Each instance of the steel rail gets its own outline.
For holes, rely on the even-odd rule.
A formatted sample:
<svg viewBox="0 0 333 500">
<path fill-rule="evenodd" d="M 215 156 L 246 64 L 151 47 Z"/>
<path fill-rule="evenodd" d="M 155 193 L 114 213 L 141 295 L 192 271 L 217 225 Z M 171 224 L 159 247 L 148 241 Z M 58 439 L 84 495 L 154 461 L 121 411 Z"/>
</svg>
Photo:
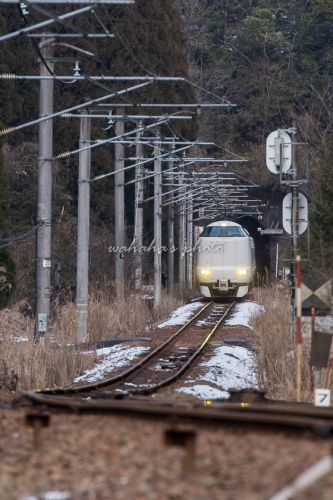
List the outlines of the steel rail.
<svg viewBox="0 0 333 500">
<path fill-rule="evenodd" d="M 99 388 L 108 386 L 124 380 L 127 377 L 145 365 L 157 354 L 168 345 L 176 338 L 197 319 L 201 316 L 201 315 L 213 302 L 211 301 L 204 305 L 192 318 L 173 334 L 164 342 L 152 351 L 140 361 L 118 375 L 105 379 L 99 382 L 86 384 L 76 387 L 65 388 L 45 389 L 35 392 L 50 394 L 74 394 L 90 392 Z"/>
<path fill-rule="evenodd" d="M 141 394 L 150 394 L 156 392 L 161 388 L 169 385 L 174 382 L 190 367 L 193 362 L 202 352 L 209 342 L 212 337 L 220 326 L 235 304 L 236 303 L 234 300 L 222 315 L 216 323 L 200 346 L 189 358 L 180 368 L 178 371 L 166 379 L 160 382 L 149 387 L 140 387 L 133 389 L 127 390 L 128 395 Z"/>
<path fill-rule="evenodd" d="M 254 403 L 233 403 L 223 403 L 219 404 L 219 408 L 230 411 L 240 410 L 240 405 L 242 410 L 241 411 L 254 413 L 261 412 L 278 414 L 283 415 L 285 414 L 297 416 L 315 417 L 319 417 L 322 419 L 333 419 L 333 407 L 318 407 L 314 406 L 309 403 L 300 403 L 288 402 L 282 403 L 278 402 L 264 403 L 258 403 L 254 402 Z"/>
<path fill-rule="evenodd" d="M 84 400 L 77 398 L 70 398 L 63 396 L 54 396 L 40 393 L 33 391 L 29 391 L 24 394 L 28 399 L 36 403 L 47 406 L 60 408 L 83 412 L 111 412 L 117 414 L 124 414 L 135 417 L 139 416 L 152 417 L 177 417 L 181 418 L 205 421 L 211 423 L 254 425 L 260 425 L 273 426 L 286 428 L 295 428 L 305 430 L 310 430 L 324 437 L 331 437 L 333 430 L 333 420 L 329 421 L 312 417 L 290 415 L 272 414 L 268 414 L 263 411 L 255 413 L 249 412 L 244 412 L 239 406 L 237 410 L 228 410 L 212 407 L 199 408 L 195 407 L 189 408 L 183 405 L 159 404 L 152 402 L 133 400 L 118 400 L 108 399 Z"/>
</svg>

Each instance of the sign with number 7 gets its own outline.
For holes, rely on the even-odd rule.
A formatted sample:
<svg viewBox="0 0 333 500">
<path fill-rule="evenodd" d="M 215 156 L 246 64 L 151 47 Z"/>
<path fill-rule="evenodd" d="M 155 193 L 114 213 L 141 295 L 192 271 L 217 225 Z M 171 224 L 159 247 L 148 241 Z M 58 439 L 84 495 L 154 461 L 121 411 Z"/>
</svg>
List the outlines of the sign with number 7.
<svg viewBox="0 0 333 500">
<path fill-rule="evenodd" d="M 323 389 L 317 388 L 319 389 L 315 389 L 315 406 L 319 406 L 328 407 L 331 405 L 331 394 L 329 389 Z"/>
</svg>

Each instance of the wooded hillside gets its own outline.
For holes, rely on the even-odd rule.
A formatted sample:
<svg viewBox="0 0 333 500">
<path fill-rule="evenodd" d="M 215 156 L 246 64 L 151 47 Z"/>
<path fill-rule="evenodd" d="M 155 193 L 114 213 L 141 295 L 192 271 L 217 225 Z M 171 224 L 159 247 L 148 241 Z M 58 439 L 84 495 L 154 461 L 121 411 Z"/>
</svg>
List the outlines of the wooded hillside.
<svg viewBox="0 0 333 500">
<path fill-rule="evenodd" d="M 207 111 L 198 120 L 200 139 L 214 140 L 222 147 L 220 156 L 236 154 L 251 160 L 250 166 L 244 170 L 244 175 L 266 187 L 278 188 L 264 164 L 264 146 L 267 135 L 274 129 L 290 127 L 295 120 L 298 131 L 298 140 L 309 144 L 310 174 L 309 195 L 311 202 L 311 256 L 313 266 L 326 270 L 333 267 L 333 176 L 332 171 L 333 149 L 332 131 L 333 5 L 331 0 L 250 0 L 239 2 L 223 0 L 137 0 L 135 5 L 97 9 L 96 13 L 75 19 L 72 24 L 83 31 L 100 32 L 107 28 L 117 36 L 109 41 L 80 39 L 79 46 L 94 53 L 94 57 L 80 57 L 81 72 L 86 75 L 152 74 L 186 76 L 189 69 L 190 77 L 198 86 L 196 92 L 189 86 L 178 84 L 156 84 L 135 95 L 150 102 L 166 101 L 187 102 L 223 98 L 238 105 L 236 109 L 227 112 Z M 36 220 L 37 170 L 37 126 L 3 137 L 3 165 L 0 169 L 0 240 L 32 227 Z M 71 290 L 75 266 L 75 227 L 77 180 L 77 158 L 55 163 L 54 237 L 55 267 L 58 271 L 59 286 Z M 2 127 L 17 125 L 38 116 L 38 82 L 0 80 L 0 103 Z M 111 268 L 106 256 L 104 265 L 98 265 L 99 241 L 110 243 L 113 213 L 112 180 L 95 185 L 92 194 L 92 232 L 97 250 L 93 245 L 91 271 L 98 282 L 106 270 Z M 0 44 L 0 73 L 38 74 L 36 41 L 20 37 Z M 60 109 L 121 87 L 104 83 L 97 85 L 87 82 L 72 84 L 57 82 L 55 86 L 55 109 Z M 33 283 L 33 262 L 34 244 L 31 238 L 25 246 L 3 244 L 2 264 L 10 249 L 18 268 L 21 281 L 19 297 L 28 295 Z M 0 33 L 7 33 L 46 18 L 31 7 L 27 16 L 22 15 L 17 7 L 3 4 L 0 9 Z M 78 145 L 78 122 L 57 119 L 55 125 L 55 154 Z M 93 174 L 99 174 L 112 165 L 112 149 L 104 148 L 93 154 Z M 73 62 L 56 63 L 56 74 L 72 74 Z M 127 190 L 127 220 L 129 227 L 133 224 L 132 213 L 133 191 Z M 93 131 L 94 138 L 106 138 L 109 132 L 94 124 Z M 73 56 L 67 48 L 58 45 L 57 56 Z M 189 129 L 178 127 L 179 131 L 195 137 L 195 125 Z M 65 244 L 67 250 L 65 259 L 62 248 Z M 127 96 L 128 103 L 133 101 L 133 96 Z"/>
<path fill-rule="evenodd" d="M 103 33 L 107 30 L 116 36 L 112 39 L 74 39 L 72 44 L 94 53 L 93 57 L 85 56 L 59 44 L 54 47 L 57 57 L 73 57 L 73 61 L 55 63 L 55 75 L 72 75 L 75 58 L 79 60 L 82 75 L 148 75 L 187 76 L 187 63 L 184 52 L 184 42 L 179 14 L 173 0 L 138 0 L 134 5 L 106 7 L 102 6 L 93 14 L 76 17 L 72 22 L 76 30 L 93 33 Z M 37 151 L 38 127 L 30 127 L 4 137 L 2 143 L 4 159 L 3 169 L 0 173 L 0 207 L 6 205 L 6 224 L 10 236 L 27 230 L 36 224 L 37 196 Z M 56 274 L 54 278 L 62 289 L 72 290 L 75 279 L 77 168 L 78 161 L 76 157 L 54 163 L 54 195 L 53 214 L 54 232 L 53 245 Z M 92 229 L 91 272 L 96 282 L 103 279 L 105 273 L 112 277 L 112 266 L 107 251 L 113 236 L 113 180 L 107 179 L 100 183 L 96 183 L 92 190 Z M 38 117 L 38 82 L 28 81 L 0 80 L 0 120 L 3 128 L 17 125 Z M 20 37 L 0 44 L 0 72 L 27 75 L 39 74 L 37 42 L 30 38 Z M 126 82 L 115 84 L 106 82 L 95 84 L 90 82 L 70 83 L 56 82 L 54 110 L 60 110 L 90 98 L 97 97 L 134 84 Z M 116 102 L 192 102 L 196 99 L 191 86 L 177 83 L 160 83 L 148 86 L 146 90 L 127 95 L 124 99 Z M 27 243 L 5 245 L 13 253 L 21 280 L 17 296 L 33 298 L 34 242 L 30 237 Z M 0 5 L 0 34 L 8 33 L 47 18 L 31 7 L 27 16 L 22 15 L 17 6 Z M 78 146 L 79 130 L 78 120 L 55 119 L 54 132 L 54 153 L 57 154 Z M 112 147 L 96 149 L 92 157 L 94 176 L 113 169 Z M 133 221 L 133 189 L 126 189 L 127 224 L 130 238 Z M 104 131 L 106 124 L 94 122 L 92 129 L 92 139 L 103 139 L 113 135 L 115 130 Z M 195 137 L 195 124 L 179 130 Z M 0 224 L 0 239 L 6 239 L 5 226 Z M 55 27 L 60 32 L 73 31 L 66 25 Z M 64 13 L 66 7 L 52 8 L 52 12 Z M 100 256 L 102 250 L 103 256 L 102 263 Z"/>
<path fill-rule="evenodd" d="M 333 4 L 330 0 L 251 0 L 239 2 L 228 0 L 176 0 L 182 13 L 184 31 L 187 43 L 187 54 L 192 76 L 198 84 L 238 105 L 237 111 L 227 115 L 214 111 L 205 114 L 200 122 L 200 132 L 203 137 L 212 138 L 228 149 L 243 155 L 252 161 L 250 168 L 244 170 L 245 175 L 262 184 L 274 186 L 275 180 L 265 167 L 264 158 L 264 147 L 267 134 L 278 128 L 289 128 L 295 120 L 298 131 L 297 141 L 306 141 L 309 147 L 311 230 L 311 263 L 324 269 L 333 268 L 333 214 L 332 167 L 333 144 L 332 135 Z"/>
</svg>

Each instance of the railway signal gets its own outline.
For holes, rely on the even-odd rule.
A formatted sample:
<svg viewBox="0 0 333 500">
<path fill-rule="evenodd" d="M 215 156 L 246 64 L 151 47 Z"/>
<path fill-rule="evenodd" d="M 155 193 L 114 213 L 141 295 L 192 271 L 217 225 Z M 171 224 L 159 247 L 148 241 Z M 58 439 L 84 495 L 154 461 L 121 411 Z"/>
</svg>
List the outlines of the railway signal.
<svg viewBox="0 0 333 500">
<path fill-rule="evenodd" d="M 280 183 L 290 186 L 290 192 L 283 198 L 283 227 L 286 232 L 291 235 L 291 283 L 292 287 L 291 294 L 291 333 L 292 337 L 297 343 L 296 359 L 297 367 L 297 400 L 300 401 L 301 397 L 301 368 L 302 353 L 301 310 L 301 292 L 300 259 L 298 245 L 298 237 L 308 229 L 308 204 L 307 199 L 304 194 L 299 192 L 299 187 L 307 182 L 307 178 L 304 180 L 300 174 L 302 167 L 298 168 L 296 157 L 296 148 L 300 146 L 305 146 L 306 153 L 306 144 L 296 142 L 295 138 L 296 134 L 296 129 L 294 125 L 291 129 L 279 129 L 271 133 L 268 137 L 266 143 L 266 164 L 268 169 L 274 174 L 280 174 Z"/>
<path fill-rule="evenodd" d="M 303 234 L 307 230 L 308 226 L 308 202 L 306 196 L 302 192 L 297 194 L 298 198 L 293 202 L 292 193 L 288 193 L 283 200 L 283 227 L 286 232 L 291 235 L 292 233 L 292 211 L 293 203 L 297 204 L 297 229 L 298 235 Z"/>
<path fill-rule="evenodd" d="M 270 134 L 267 138 L 266 143 L 266 163 L 267 167 L 273 174 L 286 173 L 290 170 L 292 162 L 292 147 L 291 138 L 289 134 L 284 130 L 278 129 Z"/>
</svg>

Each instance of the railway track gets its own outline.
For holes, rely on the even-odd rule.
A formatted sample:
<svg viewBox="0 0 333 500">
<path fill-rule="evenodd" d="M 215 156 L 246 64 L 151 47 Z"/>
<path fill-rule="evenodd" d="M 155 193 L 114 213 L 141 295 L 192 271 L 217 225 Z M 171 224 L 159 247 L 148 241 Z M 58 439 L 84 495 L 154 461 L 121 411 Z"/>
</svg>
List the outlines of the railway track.
<svg viewBox="0 0 333 500">
<path fill-rule="evenodd" d="M 175 424 L 184 421 L 193 421 L 211 424 L 254 426 L 270 428 L 296 429 L 302 431 L 310 431 L 324 438 L 333 438 L 333 408 L 316 408 L 311 405 L 305 405 L 301 403 L 277 403 L 272 405 L 265 403 L 254 403 L 247 406 L 242 403 L 229 403 L 211 402 L 211 405 L 205 407 L 199 403 L 191 405 L 185 404 L 174 404 L 169 401 L 161 401 L 134 399 L 117 400 L 113 399 L 87 399 L 57 395 L 51 395 L 29 391 L 26 395 L 29 399 L 45 408 L 55 408 L 80 412 L 97 413 L 104 412 L 129 416 L 135 418 L 142 416 L 150 418 L 172 418 Z M 44 415 L 36 413 L 36 420 Z"/>
<path fill-rule="evenodd" d="M 120 374 L 95 383 L 91 383 L 74 387 L 38 391 L 39 394 L 66 395 L 84 395 L 88 393 L 94 398 L 120 398 L 138 395 L 145 395 L 153 393 L 177 380 L 194 362 L 201 354 L 217 330 L 223 323 L 236 302 L 225 304 L 208 302 L 184 325 L 169 337 L 161 344 L 138 362 Z"/>
<path fill-rule="evenodd" d="M 154 393 L 160 389 L 175 382 L 194 364 L 218 329 L 226 319 L 235 303 L 221 304 L 210 302 L 203 306 L 189 321 L 141 360 L 123 372 L 99 382 L 82 385 L 75 387 L 36 391 L 29 391 L 25 395 L 31 402 L 43 408 L 54 408 L 84 412 L 106 412 L 129 415 L 135 418 L 139 416 L 154 417 L 171 417 L 183 420 L 192 420 L 218 424 L 232 424 L 250 426 L 272 426 L 312 431 L 324 437 L 333 437 L 333 409 L 317 408 L 310 404 L 292 403 L 247 401 L 246 394 L 238 403 L 213 401 L 206 407 L 203 403 L 183 404 L 160 400 L 158 401 L 143 397 Z"/>
</svg>

